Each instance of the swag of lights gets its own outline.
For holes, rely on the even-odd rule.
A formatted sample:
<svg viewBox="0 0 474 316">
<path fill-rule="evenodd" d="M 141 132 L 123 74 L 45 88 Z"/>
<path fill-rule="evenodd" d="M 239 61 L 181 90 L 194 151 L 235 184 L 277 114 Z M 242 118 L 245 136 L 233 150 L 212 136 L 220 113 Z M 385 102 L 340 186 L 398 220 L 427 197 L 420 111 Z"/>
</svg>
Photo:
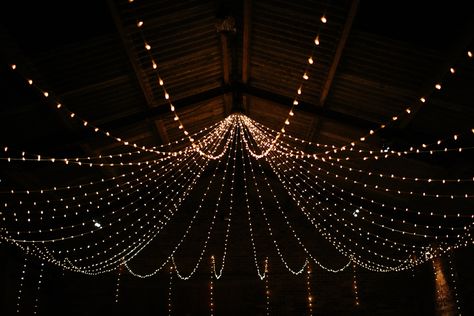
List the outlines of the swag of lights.
<svg viewBox="0 0 474 316">
<path fill-rule="evenodd" d="M 474 212 L 465 201 L 471 201 L 474 196 L 471 189 L 474 177 L 446 178 L 427 171 L 424 176 L 408 175 L 391 166 L 391 162 L 410 164 L 404 157 L 419 155 L 460 155 L 473 149 L 459 141 L 473 137 L 474 129 L 401 150 L 379 149 L 368 150 L 362 143 L 402 117 L 412 115 L 411 107 L 405 108 L 379 127 L 344 145 L 316 143 L 290 136 L 287 132 L 299 104 L 306 82 L 310 79 L 311 67 L 317 61 L 317 47 L 321 44 L 320 33 L 315 37 L 313 50 L 308 58 L 290 109 L 280 129 L 274 130 L 242 114 L 232 114 L 215 124 L 193 133 L 186 128 L 175 107 L 161 75 L 150 45 L 142 32 L 144 50 L 150 55 L 150 67 L 155 71 L 157 84 L 161 89 L 183 138 L 166 145 L 146 147 L 114 135 L 73 113 L 49 92 L 44 90 L 28 77 L 24 80 L 70 119 L 80 123 L 84 127 L 123 146 L 123 152 L 83 157 L 54 157 L 4 147 L 0 159 L 3 166 L 22 164 L 47 164 L 52 169 L 60 170 L 73 168 L 112 169 L 116 175 L 81 183 L 73 181 L 48 187 L 8 188 L 0 192 L 2 200 L 0 238 L 45 261 L 67 270 L 93 275 L 125 269 L 135 276 L 142 278 L 151 277 L 165 268 L 182 279 L 189 279 L 195 274 L 206 255 L 218 216 L 226 216 L 227 220 L 221 255 L 212 254 L 211 273 L 218 280 L 223 274 L 233 233 L 232 226 L 237 208 L 246 210 L 237 215 L 246 217 L 253 260 L 258 275 L 263 281 L 268 271 L 268 258 L 260 252 L 255 235 L 256 217 L 263 221 L 268 238 L 282 264 L 293 274 L 311 273 L 310 264 L 314 264 L 328 271 L 339 272 L 356 265 L 372 271 L 385 272 L 410 269 L 444 253 L 473 243 L 471 232 L 474 219 Z M 156 240 L 162 238 L 163 231 L 172 226 L 188 200 L 196 201 L 187 224 L 165 259 L 155 263 L 152 271 L 137 271 L 133 261 Z M 189 273 L 181 272 L 179 265 L 179 249 L 190 239 L 202 212 L 211 213 L 198 258 Z M 323 239 L 347 260 L 345 264 L 324 263 L 312 251 L 312 238 L 306 236 L 293 221 L 294 216 L 300 216 L 311 228 L 311 233 Z M 296 243 L 306 259 L 297 267 L 289 263 L 288 256 L 274 232 L 276 218 L 284 223 L 288 237 Z M 385 170 L 374 170 L 367 162 L 386 159 Z M 308 280 L 308 308 L 312 313 L 312 296 Z M 136 25 L 141 33 L 146 23 L 138 18 Z M 354 273 L 354 296 L 358 305 L 357 281 Z M 239 200 L 236 195 L 237 186 L 243 187 L 243 197 Z M 429 96 L 420 96 L 416 102 L 427 103 Z M 268 278 L 266 282 L 267 312 L 269 304 Z M 434 91 L 442 90 L 442 83 L 434 83 Z M 120 280 L 118 276 L 116 296 L 118 300 Z M 467 59 L 472 61 L 472 51 L 467 51 Z M 18 72 L 17 64 L 11 64 L 11 70 Z M 327 24 L 327 18 L 324 14 L 320 23 Z M 448 72 L 452 75 L 457 72 L 453 66 Z M 212 303 L 213 285 L 211 280 L 210 289 Z"/>
</svg>

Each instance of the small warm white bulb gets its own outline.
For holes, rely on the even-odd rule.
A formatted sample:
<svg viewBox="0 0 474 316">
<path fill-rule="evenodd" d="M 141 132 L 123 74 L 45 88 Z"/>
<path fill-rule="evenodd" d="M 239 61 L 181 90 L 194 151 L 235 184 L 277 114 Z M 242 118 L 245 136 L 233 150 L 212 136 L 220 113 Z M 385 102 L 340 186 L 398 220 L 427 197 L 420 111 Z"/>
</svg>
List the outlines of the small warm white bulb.
<svg viewBox="0 0 474 316">
<path fill-rule="evenodd" d="M 138 21 L 137 24 L 138 27 L 142 27 L 144 23 L 143 21 Z"/>
<path fill-rule="evenodd" d="M 455 73 L 455 69 L 451 67 L 450 70 L 450 71 L 453 75 Z"/>
<path fill-rule="evenodd" d="M 321 18 L 321 22 L 325 24 L 326 22 L 327 24 L 327 19 L 324 14 Z"/>
<path fill-rule="evenodd" d="M 159 81 L 159 85 L 162 86 L 164 85 L 164 83 L 162 79 L 160 77 Z"/>
<path fill-rule="evenodd" d="M 49 94 L 48 92 L 44 92 L 43 94 L 46 98 L 47 96 L 48 98 Z"/>
<path fill-rule="evenodd" d="M 297 105 L 300 103 L 296 100 L 294 100 L 293 103 L 293 105 Z"/>
<path fill-rule="evenodd" d="M 146 50 L 151 50 L 151 46 L 147 43 L 145 43 L 145 46 Z"/>
<path fill-rule="evenodd" d="M 17 66 L 14 64 L 12 64 L 11 67 L 14 71 L 15 70 Z"/>
<path fill-rule="evenodd" d="M 285 125 L 289 125 L 290 123 L 289 119 L 286 119 L 285 124 Z"/>
<path fill-rule="evenodd" d="M 441 90 L 442 87 L 441 84 L 440 85 L 439 83 L 435 85 L 435 87 L 437 90 Z"/>
<path fill-rule="evenodd" d="M 306 72 L 305 74 L 304 72 L 303 79 L 308 80 L 309 78 L 309 77 Z"/>
<path fill-rule="evenodd" d="M 320 44 L 319 35 L 315 38 L 314 42 L 316 46 L 319 46 Z"/>
<path fill-rule="evenodd" d="M 313 58 L 311 57 L 308 58 L 308 63 L 311 64 L 315 63 L 314 62 Z"/>
<path fill-rule="evenodd" d="M 409 114 L 411 113 L 411 109 L 409 108 L 408 107 L 405 111 Z"/>
<path fill-rule="evenodd" d="M 298 88 L 297 93 L 299 95 L 303 94 L 302 93 L 302 88 L 300 88 L 302 87 Z"/>
<path fill-rule="evenodd" d="M 62 104 L 58 103 L 57 106 L 57 107 L 59 110 L 62 106 Z"/>
<path fill-rule="evenodd" d="M 33 80 L 29 79 L 28 82 L 31 86 L 33 84 Z"/>
<path fill-rule="evenodd" d="M 423 104 L 424 103 L 426 102 L 426 99 L 423 97 L 421 97 L 420 100 Z"/>
<path fill-rule="evenodd" d="M 468 51 L 467 54 L 469 58 L 472 58 L 473 57 L 473 53 L 470 51 Z"/>
<path fill-rule="evenodd" d="M 169 100 L 167 99 L 169 99 L 169 95 L 166 91 L 165 94 L 165 99 Z"/>
<path fill-rule="evenodd" d="M 173 113 L 175 111 L 175 107 L 171 104 L 170 105 L 170 109 Z"/>
</svg>

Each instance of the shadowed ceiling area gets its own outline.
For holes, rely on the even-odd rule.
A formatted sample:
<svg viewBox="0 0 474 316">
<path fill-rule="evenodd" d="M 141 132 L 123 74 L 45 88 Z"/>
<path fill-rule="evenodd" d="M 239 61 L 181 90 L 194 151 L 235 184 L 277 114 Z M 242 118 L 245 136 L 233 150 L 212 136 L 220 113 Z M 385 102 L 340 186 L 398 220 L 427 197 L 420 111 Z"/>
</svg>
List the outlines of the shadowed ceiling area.
<svg viewBox="0 0 474 316">
<path fill-rule="evenodd" d="M 449 315 L 473 313 L 472 232 L 474 213 L 474 58 L 474 8 L 471 2 L 442 3 L 405 1 L 327 0 L 266 0 L 196 1 L 103 0 L 50 2 L 13 1 L 2 5 L 0 12 L 0 203 L 1 315 L 131 315 Z"/>
</svg>

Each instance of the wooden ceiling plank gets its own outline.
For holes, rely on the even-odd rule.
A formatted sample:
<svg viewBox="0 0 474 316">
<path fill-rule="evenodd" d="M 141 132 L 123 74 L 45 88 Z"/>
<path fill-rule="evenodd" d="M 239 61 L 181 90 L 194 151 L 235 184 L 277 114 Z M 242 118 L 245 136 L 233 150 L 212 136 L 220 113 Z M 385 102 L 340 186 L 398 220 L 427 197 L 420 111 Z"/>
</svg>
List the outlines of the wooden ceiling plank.
<svg viewBox="0 0 474 316">
<path fill-rule="evenodd" d="M 146 102 L 146 106 L 149 108 L 152 108 L 156 106 L 154 101 L 153 92 L 152 88 L 146 78 L 145 72 L 140 66 L 137 61 L 138 59 L 138 55 L 133 46 L 132 40 L 128 35 L 123 26 L 123 24 L 117 8 L 112 0 L 107 0 L 108 6 L 116 27 L 121 39 L 130 63 L 134 71 L 135 77 L 140 87 Z M 166 135 L 161 133 L 155 124 L 151 124 L 152 131 L 159 143 L 160 144 L 165 143 Z"/>
<path fill-rule="evenodd" d="M 359 4 L 359 0 L 353 0 L 339 41 L 332 63 L 329 69 L 327 78 L 323 86 L 320 97 L 320 105 L 324 106 L 332 85 L 339 64 L 349 35 L 351 31 L 352 27 L 358 8 Z"/>
</svg>

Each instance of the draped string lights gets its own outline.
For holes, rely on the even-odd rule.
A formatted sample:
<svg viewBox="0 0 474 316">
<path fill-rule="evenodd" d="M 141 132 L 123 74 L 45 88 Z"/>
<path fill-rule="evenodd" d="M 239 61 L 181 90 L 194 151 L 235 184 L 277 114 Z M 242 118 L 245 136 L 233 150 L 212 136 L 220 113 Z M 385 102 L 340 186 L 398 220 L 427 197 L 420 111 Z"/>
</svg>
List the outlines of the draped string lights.
<svg viewBox="0 0 474 316">
<path fill-rule="evenodd" d="M 357 272 L 355 263 L 352 264 L 353 272 L 353 283 L 352 287 L 354 296 L 354 303 L 357 308 L 360 304 L 359 295 L 359 289 L 357 279 Z"/>
<path fill-rule="evenodd" d="M 41 265 L 38 279 L 36 291 L 36 296 L 33 309 L 33 314 L 37 315 L 39 306 L 40 298 L 40 292 L 42 285 L 44 269 L 44 262 L 42 262 Z"/>
<path fill-rule="evenodd" d="M 265 315 L 268 316 L 270 315 L 270 298 L 271 292 L 270 294 L 269 277 L 269 265 L 268 256 L 265 260 L 264 269 L 265 276 L 264 280 L 265 286 Z"/>
<path fill-rule="evenodd" d="M 451 282 L 451 286 L 454 297 L 456 308 L 458 316 L 462 316 L 462 311 L 459 291 L 457 285 L 456 274 L 453 260 L 452 256 L 452 252 L 448 252 L 448 260 L 449 274 Z"/>
<path fill-rule="evenodd" d="M 121 276 L 123 268 L 123 265 L 121 265 L 117 270 L 117 278 L 116 282 L 115 297 L 115 303 L 117 304 L 119 303 L 120 291 L 120 286 Z"/>
<path fill-rule="evenodd" d="M 313 315 L 314 297 L 312 293 L 311 280 L 312 275 L 312 271 L 310 266 L 308 263 L 307 268 L 306 281 L 307 299 L 308 315 L 311 316 Z"/>
<path fill-rule="evenodd" d="M 210 276 L 209 287 L 209 302 L 210 316 L 214 316 L 215 309 L 214 302 L 214 282 L 213 278 L 215 273 L 215 260 L 214 256 L 211 256 Z"/>
<path fill-rule="evenodd" d="M 25 281 L 26 272 L 28 259 L 27 256 L 25 256 L 24 261 L 24 263 L 22 267 L 20 279 L 16 300 L 16 313 L 20 313 L 21 309 L 21 303 L 23 291 L 23 285 Z"/>
<path fill-rule="evenodd" d="M 248 225 L 248 237 L 257 274 L 264 281 L 266 315 L 270 314 L 269 265 L 267 256 L 261 268 L 262 247 L 256 237 L 256 217 L 261 214 L 272 246 L 286 269 L 296 275 L 306 271 L 307 303 L 309 316 L 313 314 L 314 298 L 311 292 L 311 275 L 310 261 L 327 271 L 337 273 L 352 266 L 354 299 L 356 307 L 360 304 L 356 270 L 358 266 L 372 271 L 387 272 L 411 269 L 457 248 L 472 245 L 472 226 L 474 222 L 474 211 L 471 206 L 474 175 L 451 177 L 435 174 L 428 170 L 422 175 L 403 174 L 407 157 L 423 155 L 461 155 L 474 149 L 462 144 L 461 140 L 473 138 L 474 129 L 440 137 L 427 144 L 415 145 L 403 150 L 376 148 L 369 150 L 357 145 L 403 117 L 412 115 L 415 103 L 365 135 L 345 145 L 323 144 L 302 140 L 288 134 L 287 130 L 300 102 L 305 85 L 310 78 L 312 65 L 318 62 L 316 51 L 322 41 L 320 31 L 314 39 L 314 47 L 307 60 L 290 109 L 279 130 L 274 130 L 242 114 L 232 114 L 219 122 L 193 133 L 185 127 L 173 104 L 171 95 L 160 72 L 156 55 L 143 30 L 147 23 L 141 18 L 136 18 L 136 25 L 149 58 L 157 86 L 161 90 L 183 138 L 161 146 L 147 147 L 117 136 L 72 112 L 50 91 L 46 91 L 28 76 L 24 77 L 26 83 L 42 95 L 43 99 L 84 128 L 119 144 L 122 151 L 89 156 L 55 157 L 4 146 L 0 156 L 2 167 L 44 164 L 60 172 L 72 172 L 85 169 L 112 170 L 116 175 L 109 177 L 100 176 L 80 183 L 74 180 L 64 183 L 53 179 L 43 186 L 1 188 L 0 239 L 65 270 L 92 275 L 117 271 L 115 302 L 119 302 L 119 291 L 122 268 L 138 278 L 150 278 L 169 265 L 168 316 L 173 312 L 172 297 L 173 275 L 187 281 L 196 273 L 213 236 L 216 219 L 220 213 L 227 219 L 221 260 L 211 257 L 211 278 L 209 282 L 210 315 L 214 315 L 214 281 L 223 275 L 229 247 L 233 210 L 242 205 Z M 139 272 L 133 261 L 162 236 L 162 232 L 175 224 L 189 200 L 194 201 L 186 227 L 164 259 L 153 263 L 155 267 L 152 272 Z M 200 244 L 198 260 L 187 274 L 178 266 L 182 245 L 192 239 L 193 232 L 205 211 L 211 214 L 207 223 L 199 223 L 206 229 L 205 240 Z M 274 234 L 274 223 L 277 216 L 285 226 L 285 230 L 306 256 L 295 269 L 288 263 L 287 256 Z M 311 227 L 311 233 L 336 250 L 343 260 L 324 263 L 312 252 L 311 241 L 294 221 L 297 216 Z M 387 165 L 377 170 L 363 162 L 390 160 L 399 162 L 403 167 Z M 17 312 L 19 312 L 27 261 L 25 257 L 17 300 Z M 450 263 L 450 272 L 460 313 L 453 267 Z M 442 89 L 444 81 L 433 83 L 433 93 Z M 237 187 L 243 190 L 243 200 L 238 206 Z M 15 73 L 22 74 L 18 65 L 12 63 L 11 68 Z M 458 67 L 451 66 L 448 75 L 456 75 Z M 417 102 L 424 104 L 430 99 L 424 94 Z M 323 25 L 329 22 L 325 13 L 320 20 Z M 272 205 L 268 205 L 264 196 L 271 197 Z M 468 51 L 466 56 L 471 61 L 473 52 Z M 44 268 L 42 263 L 38 293 Z"/>
<path fill-rule="evenodd" d="M 169 271 L 169 280 L 168 293 L 167 306 L 168 316 L 170 316 L 172 315 L 173 307 L 172 297 L 173 285 L 173 266 L 170 266 Z"/>
</svg>

